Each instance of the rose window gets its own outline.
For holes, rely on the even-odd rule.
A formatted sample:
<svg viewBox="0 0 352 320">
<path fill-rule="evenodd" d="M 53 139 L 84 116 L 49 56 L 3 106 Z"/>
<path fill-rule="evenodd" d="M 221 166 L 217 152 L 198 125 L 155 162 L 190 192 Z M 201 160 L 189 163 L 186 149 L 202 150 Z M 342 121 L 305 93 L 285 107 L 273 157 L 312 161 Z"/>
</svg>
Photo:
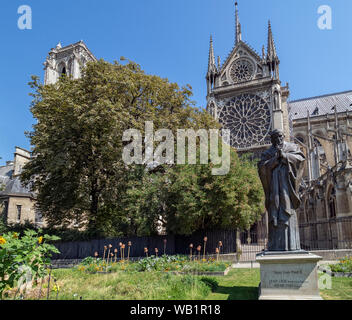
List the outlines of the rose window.
<svg viewBox="0 0 352 320">
<path fill-rule="evenodd" d="M 229 129 L 231 133 L 231 145 L 238 149 L 245 149 L 257 145 L 263 145 L 270 144 L 270 138 L 269 133 L 271 129 L 271 111 L 268 102 L 256 95 L 252 94 L 242 94 L 228 101 L 222 108 L 219 113 L 219 120 L 225 129 Z"/>
<path fill-rule="evenodd" d="M 230 76 L 232 80 L 236 83 L 247 81 L 251 80 L 254 74 L 254 66 L 252 62 L 246 59 L 239 59 L 241 60 L 237 60 L 231 65 L 230 72 Z"/>
</svg>

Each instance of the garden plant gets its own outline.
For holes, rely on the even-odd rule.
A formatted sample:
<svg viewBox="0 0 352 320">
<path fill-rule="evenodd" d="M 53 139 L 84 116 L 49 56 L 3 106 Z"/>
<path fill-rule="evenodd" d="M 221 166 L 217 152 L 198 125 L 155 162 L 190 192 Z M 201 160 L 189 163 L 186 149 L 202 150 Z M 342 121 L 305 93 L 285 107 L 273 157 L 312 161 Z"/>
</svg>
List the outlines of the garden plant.
<svg viewBox="0 0 352 320">
<path fill-rule="evenodd" d="M 50 258 L 52 253 L 59 253 L 55 246 L 48 242 L 59 240 L 57 236 L 40 235 L 41 231 L 26 230 L 23 236 L 21 236 L 17 233 L 8 233 L 0 236 L 0 298 L 2 298 L 5 291 L 20 286 L 23 282 L 34 281 L 38 282 L 39 279 L 41 279 L 47 275 L 47 268 L 50 264 Z"/>
</svg>

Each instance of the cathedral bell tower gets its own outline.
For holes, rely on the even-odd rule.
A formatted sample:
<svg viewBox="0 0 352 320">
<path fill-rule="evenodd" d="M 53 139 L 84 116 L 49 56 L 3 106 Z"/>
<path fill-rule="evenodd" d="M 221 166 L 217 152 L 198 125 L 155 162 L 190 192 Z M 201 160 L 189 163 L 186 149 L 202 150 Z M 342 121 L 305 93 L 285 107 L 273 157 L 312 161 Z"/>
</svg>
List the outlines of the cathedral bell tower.
<svg viewBox="0 0 352 320">
<path fill-rule="evenodd" d="M 52 84 L 56 83 L 62 74 L 65 74 L 72 77 L 72 78 L 76 79 L 81 77 L 81 67 L 86 65 L 87 61 L 95 61 L 97 60 L 82 40 L 76 43 L 63 48 L 60 42 L 55 48 L 51 49 L 47 58 L 44 64 L 45 75 L 44 82 L 45 85 Z"/>
<path fill-rule="evenodd" d="M 224 129 L 229 129 L 231 133 L 231 145 L 239 152 L 258 152 L 271 145 L 270 132 L 274 129 L 282 129 L 285 133 L 286 139 L 290 140 L 290 134 L 287 104 L 289 94 L 288 85 L 282 88 L 279 73 L 280 61 L 277 54 L 270 21 L 268 27 L 267 52 L 263 46 L 261 57 L 247 43 L 242 40 L 242 30 L 239 18 L 238 5 L 236 1 L 235 6 L 235 43 L 231 52 L 222 65 L 219 58 L 216 66 L 214 53 L 213 38 L 210 38 L 210 44 L 208 70 L 206 77 L 207 87 L 207 110 L 222 124 Z"/>
</svg>

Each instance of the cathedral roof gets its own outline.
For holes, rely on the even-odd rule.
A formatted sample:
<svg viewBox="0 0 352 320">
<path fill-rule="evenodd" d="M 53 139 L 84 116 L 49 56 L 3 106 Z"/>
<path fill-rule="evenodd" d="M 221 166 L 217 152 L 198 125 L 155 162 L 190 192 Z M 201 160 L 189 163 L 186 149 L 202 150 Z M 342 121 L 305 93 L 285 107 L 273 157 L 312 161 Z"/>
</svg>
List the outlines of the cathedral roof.
<svg viewBox="0 0 352 320">
<path fill-rule="evenodd" d="M 289 107 L 292 120 L 295 120 L 307 118 L 307 109 L 312 117 L 319 116 L 324 116 L 328 114 L 334 114 L 334 107 L 336 104 L 337 113 L 342 113 L 348 111 L 352 111 L 352 90 L 343 92 L 325 95 L 303 99 L 293 101 L 289 102 Z"/>
</svg>

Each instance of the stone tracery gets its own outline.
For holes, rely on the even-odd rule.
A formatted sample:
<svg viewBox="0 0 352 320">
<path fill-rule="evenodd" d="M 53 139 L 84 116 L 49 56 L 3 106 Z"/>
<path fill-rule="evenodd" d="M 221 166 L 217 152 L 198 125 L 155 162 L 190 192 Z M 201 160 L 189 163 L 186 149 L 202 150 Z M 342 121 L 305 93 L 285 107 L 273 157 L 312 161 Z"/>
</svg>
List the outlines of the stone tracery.
<svg viewBox="0 0 352 320">
<path fill-rule="evenodd" d="M 252 62 L 251 62 L 247 59 L 238 59 L 232 63 L 230 70 L 230 76 L 233 81 L 233 82 L 237 83 L 251 80 L 254 74 L 254 66 Z"/>
<path fill-rule="evenodd" d="M 231 133 L 231 145 L 238 149 L 244 149 L 256 145 L 261 145 L 264 143 L 271 143 L 268 134 L 271 128 L 271 113 L 269 103 L 265 100 L 257 95 L 251 94 L 243 94 L 235 97 L 224 103 L 219 113 L 219 119 L 226 129 L 230 129 Z"/>
</svg>

